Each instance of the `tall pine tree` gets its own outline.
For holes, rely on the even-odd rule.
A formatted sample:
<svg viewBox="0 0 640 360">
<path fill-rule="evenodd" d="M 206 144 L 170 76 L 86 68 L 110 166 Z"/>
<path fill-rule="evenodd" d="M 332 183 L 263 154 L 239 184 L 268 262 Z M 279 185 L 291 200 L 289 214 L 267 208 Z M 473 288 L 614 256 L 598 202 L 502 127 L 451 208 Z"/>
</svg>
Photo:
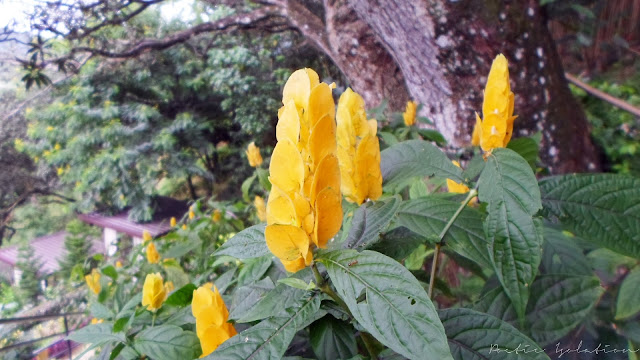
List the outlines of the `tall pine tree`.
<svg viewBox="0 0 640 360">
<path fill-rule="evenodd" d="M 91 227 L 78 220 L 73 220 L 66 226 L 67 234 L 64 244 L 66 251 L 65 255 L 59 262 L 61 276 L 65 279 L 69 279 L 73 268 L 78 264 L 83 264 L 84 262 L 90 254 L 92 243 L 91 239 L 96 235 L 92 233 Z"/>
<path fill-rule="evenodd" d="M 40 284 L 41 277 L 38 271 L 42 266 L 42 262 L 37 258 L 34 250 L 30 243 L 26 242 L 19 248 L 18 256 L 18 260 L 16 264 L 17 268 L 21 271 L 19 286 L 22 298 L 36 305 L 38 301 L 38 297 L 42 292 Z"/>
</svg>

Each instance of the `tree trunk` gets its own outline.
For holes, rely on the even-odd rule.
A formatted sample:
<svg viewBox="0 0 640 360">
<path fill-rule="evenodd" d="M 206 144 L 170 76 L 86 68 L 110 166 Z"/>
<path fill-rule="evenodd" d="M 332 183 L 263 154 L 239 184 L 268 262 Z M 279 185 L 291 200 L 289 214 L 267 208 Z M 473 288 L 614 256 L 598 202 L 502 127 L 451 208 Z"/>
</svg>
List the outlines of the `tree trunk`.
<svg viewBox="0 0 640 360">
<path fill-rule="evenodd" d="M 481 113 L 483 97 L 482 93 L 492 60 L 501 52 L 509 59 L 512 89 L 516 97 L 515 114 L 519 115 L 515 125 L 515 136 L 526 136 L 541 130 L 543 136 L 541 157 L 544 164 L 553 173 L 592 171 L 600 169 L 598 157 L 590 138 L 587 122 L 584 113 L 568 89 L 561 63 L 537 0 L 500 1 L 394 0 L 324 0 L 324 34 L 320 37 L 306 36 L 314 40 L 323 39 L 322 47 L 351 82 L 352 88 L 364 96 L 368 107 L 376 106 L 384 98 L 389 98 L 392 111 L 402 111 L 405 100 L 409 97 L 424 105 L 422 115 L 429 117 L 453 146 L 468 146 L 475 119 L 474 111 Z M 303 34 L 321 31 L 316 27 L 309 27 L 293 22 Z"/>
</svg>

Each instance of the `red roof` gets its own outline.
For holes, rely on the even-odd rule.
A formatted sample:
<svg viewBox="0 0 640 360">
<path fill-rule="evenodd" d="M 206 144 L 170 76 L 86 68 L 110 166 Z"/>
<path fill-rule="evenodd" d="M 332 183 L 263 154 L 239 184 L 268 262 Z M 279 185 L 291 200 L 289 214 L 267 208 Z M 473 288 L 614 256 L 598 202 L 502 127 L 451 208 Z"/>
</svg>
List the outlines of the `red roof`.
<svg viewBox="0 0 640 360">
<path fill-rule="evenodd" d="M 188 204 L 182 201 L 165 197 L 160 197 L 155 200 L 158 208 L 154 213 L 154 217 L 151 222 L 145 223 L 138 223 L 129 219 L 129 212 L 126 210 L 116 215 L 104 215 L 99 213 L 81 214 L 77 216 L 80 220 L 90 224 L 104 228 L 111 228 L 118 232 L 124 233 L 132 237 L 142 238 L 145 229 L 154 237 L 160 236 L 166 234 L 172 229 L 170 225 L 170 217 L 181 218 L 188 210 Z"/>
<path fill-rule="evenodd" d="M 40 237 L 30 241 L 36 256 L 41 263 L 42 261 L 42 266 L 39 272 L 43 274 L 51 274 L 59 269 L 58 259 L 62 259 L 66 251 L 64 247 L 64 241 L 67 234 L 64 230 L 60 232 Z M 19 245 L 13 245 L 0 250 L 0 261 L 15 267 L 18 258 Z M 104 247 L 101 239 L 94 239 L 92 249 L 92 253 L 104 253 Z"/>
</svg>

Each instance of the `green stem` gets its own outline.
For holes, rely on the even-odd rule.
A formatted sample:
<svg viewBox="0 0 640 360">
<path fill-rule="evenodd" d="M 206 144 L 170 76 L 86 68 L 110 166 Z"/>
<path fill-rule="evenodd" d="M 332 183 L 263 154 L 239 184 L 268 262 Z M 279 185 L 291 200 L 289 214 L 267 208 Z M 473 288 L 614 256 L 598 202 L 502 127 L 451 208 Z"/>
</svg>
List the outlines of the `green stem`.
<svg viewBox="0 0 640 360">
<path fill-rule="evenodd" d="M 370 334 L 366 332 L 360 332 L 360 336 L 372 360 L 378 359 L 374 344 L 375 344 L 375 338 Z"/>
<path fill-rule="evenodd" d="M 475 188 L 470 190 L 467 196 L 453 215 L 449 220 L 439 235 L 439 240 L 435 247 L 434 255 L 429 283 L 428 294 L 431 299 L 432 299 L 434 285 L 440 251 L 441 245 L 442 247 L 444 237 L 462 211 L 467 205 L 472 198 L 477 195 L 477 189 Z"/>
<path fill-rule="evenodd" d="M 151 326 L 154 327 L 157 315 L 158 314 L 154 311 L 153 313 L 152 322 Z"/>
</svg>

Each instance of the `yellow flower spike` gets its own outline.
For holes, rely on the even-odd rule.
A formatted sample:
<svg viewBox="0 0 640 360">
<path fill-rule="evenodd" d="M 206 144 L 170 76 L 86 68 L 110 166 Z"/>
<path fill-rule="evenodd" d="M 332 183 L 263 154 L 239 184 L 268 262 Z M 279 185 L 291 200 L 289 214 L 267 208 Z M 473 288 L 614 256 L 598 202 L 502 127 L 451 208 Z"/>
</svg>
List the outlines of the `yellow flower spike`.
<svg viewBox="0 0 640 360">
<path fill-rule="evenodd" d="M 146 249 L 146 255 L 147 259 L 150 264 L 154 264 L 158 263 L 160 259 L 160 255 L 156 249 L 154 242 L 150 242 Z"/>
<path fill-rule="evenodd" d="M 228 321 L 229 313 L 218 290 L 214 285 L 213 290 L 206 284 L 193 291 L 192 302 L 192 313 L 196 320 L 196 333 L 200 341 L 203 352 L 202 357 L 206 356 L 213 352 L 218 346 L 228 339 L 237 334 L 235 329 Z"/>
<path fill-rule="evenodd" d="M 414 125 L 416 121 L 417 103 L 413 101 L 408 101 L 406 105 L 405 111 L 403 114 L 403 118 L 404 122 L 407 127 L 412 126 Z"/>
<path fill-rule="evenodd" d="M 189 220 L 193 220 L 195 217 L 195 213 L 192 208 L 191 210 L 190 208 L 188 215 Z"/>
<path fill-rule="evenodd" d="M 115 264 L 115 267 L 118 268 L 122 268 L 122 266 L 123 266 L 121 261 L 119 260 L 117 260 Z"/>
<path fill-rule="evenodd" d="M 103 319 L 93 318 L 91 321 L 91 323 L 92 325 L 97 324 L 103 323 L 104 320 Z"/>
<path fill-rule="evenodd" d="M 62 167 L 58 167 L 57 170 L 57 175 L 60 176 L 64 174 L 64 168 Z"/>
<path fill-rule="evenodd" d="M 465 193 L 469 192 L 469 188 L 466 185 L 458 183 L 450 179 L 446 179 L 446 181 L 449 192 L 454 193 Z M 460 165 L 458 161 L 452 161 L 452 163 L 456 166 L 460 168 Z"/>
<path fill-rule="evenodd" d="M 341 178 L 341 190 L 348 201 L 361 204 L 367 199 L 376 200 L 382 195 L 382 179 L 380 167 L 380 156 L 379 143 L 376 135 L 377 129 L 377 122 L 373 120 L 366 121 L 365 103 L 361 96 L 348 88 L 340 98 L 338 105 L 337 118 L 337 127 L 338 155 Z"/>
<path fill-rule="evenodd" d="M 513 133 L 513 125 L 514 121 L 517 116 L 513 116 L 514 106 L 514 95 L 510 88 L 508 68 L 508 60 L 500 53 L 493 61 L 484 92 L 483 113 L 482 121 L 477 113 L 476 116 L 476 124 L 472 138 L 472 144 L 475 145 L 479 144 L 484 151 L 488 152 L 495 148 L 502 147 L 506 147 Z"/>
<path fill-rule="evenodd" d="M 50 126 L 47 126 L 46 130 L 48 131 L 46 132 L 50 132 L 54 130 L 54 127 Z"/>
<path fill-rule="evenodd" d="M 276 129 L 277 144 L 272 155 L 269 168 L 272 187 L 266 206 L 267 227 L 265 231 L 266 242 L 271 252 L 279 258 L 287 271 L 295 272 L 309 265 L 313 259 L 313 249 L 320 244 L 324 245 L 339 230 L 342 217 L 340 186 L 340 167 L 336 157 L 338 147 L 336 139 L 335 106 L 330 85 L 319 82 L 317 74 L 308 68 L 294 72 L 287 82 L 283 91 L 283 106 L 278 113 L 279 120 Z M 319 194 L 323 194 L 322 205 L 317 200 Z M 333 192 L 333 197 L 327 195 L 322 191 Z M 318 239 L 318 234 L 323 238 L 321 242 L 311 239 Z M 328 201 L 324 199 L 337 198 L 339 201 Z M 340 224 L 335 228 L 335 221 Z"/>
<path fill-rule="evenodd" d="M 60 150 L 62 148 L 60 144 L 58 143 L 56 143 L 54 147 L 55 150 Z"/>
<path fill-rule="evenodd" d="M 183 224 L 182 227 L 183 230 L 187 230 L 187 225 L 185 224 Z"/>
<path fill-rule="evenodd" d="M 152 240 L 152 236 L 148 230 L 143 230 L 142 239 L 143 237 L 143 242 L 146 243 Z"/>
<path fill-rule="evenodd" d="M 247 156 L 248 160 L 249 163 L 251 167 L 258 167 L 262 164 L 263 160 L 261 156 L 259 148 L 255 145 L 255 142 L 251 142 L 248 146 L 246 151 L 245 152 Z"/>
<path fill-rule="evenodd" d="M 52 153 L 48 150 L 46 150 L 43 152 L 43 156 L 45 157 L 49 157 L 51 154 Z"/>
<path fill-rule="evenodd" d="M 177 221 L 175 217 L 171 217 L 170 221 L 170 225 L 171 227 L 175 227 L 177 223 Z"/>
<path fill-rule="evenodd" d="M 147 309 L 153 312 L 157 311 L 160 308 L 167 297 L 167 293 L 166 288 L 163 282 L 163 279 L 159 272 L 154 274 L 147 274 L 145 280 L 143 287 L 142 306 L 147 306 Z"/>
<path fill-rule="evenodd" d="M 261 222 L 265 222 L 267 220 L 266 211 L 266 207 L 265 202 L 263 198 L 259 196 L 255 196 L 254 201 L 254 206 L 256 209 L 257 216 Z"/>
<path fill-rule="evenodd" d="M 101 275 L 99 271 L 98 270 L 94 268 L 91 272 L 90 274 L 85 276 L 85 280 L 88 286 L 93 293 L 97 295 L 101 292 L 101 288 L 100 279 Z"/>
<path fill-rule="evenodd" d="M 215 223 L 219 223 L 222 218 L 222 214 L 220 210 L 219 209 L 215 209 L 212 215 L 212 221 Z"/>
</svg>

